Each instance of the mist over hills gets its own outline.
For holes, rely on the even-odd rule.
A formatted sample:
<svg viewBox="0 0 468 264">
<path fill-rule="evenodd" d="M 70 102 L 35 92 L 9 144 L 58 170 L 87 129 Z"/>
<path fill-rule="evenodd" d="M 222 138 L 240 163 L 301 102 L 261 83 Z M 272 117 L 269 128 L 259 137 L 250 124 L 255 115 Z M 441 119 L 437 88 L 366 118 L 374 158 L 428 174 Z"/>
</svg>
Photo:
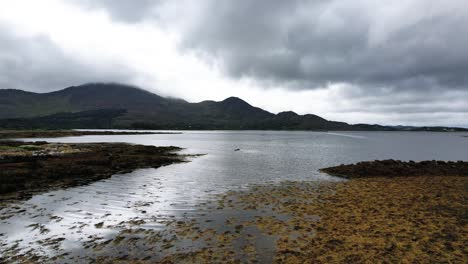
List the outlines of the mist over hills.
<svg viewBox="0 0 468 264">
<path fill-rule="evenodd" d="M 238 97 L 230 97 L 222 101 L 205 101 L 197 103 L 191 103 L 181 99 L 165 98 L 133 86 L 108 83 L 94 83 L 69 87 L 58 91 L 47 93 L 36 93 L 10 89 L 0 90 L 0 127 L 5 128 L 119 128 L 142 129 L 220 129 L 239 130 L 243 129 L 276 130 L 356 130 L 407 131 L 419 130 L 438 131 L 468 131 L 468 129 L 457 128 L 435 127 L 388 126 L 362 124 L 352 125 L 342 122 L 330 121 L 313 114 L 299 115 L 290 111 L 274 114 L 249 104 Z"/>
</svg>

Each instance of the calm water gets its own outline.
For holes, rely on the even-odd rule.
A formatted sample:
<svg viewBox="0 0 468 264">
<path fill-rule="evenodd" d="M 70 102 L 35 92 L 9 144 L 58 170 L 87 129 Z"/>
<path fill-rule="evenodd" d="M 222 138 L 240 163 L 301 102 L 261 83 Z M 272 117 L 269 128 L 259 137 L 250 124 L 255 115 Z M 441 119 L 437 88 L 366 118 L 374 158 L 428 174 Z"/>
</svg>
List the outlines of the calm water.
<svg viewBox="0 0 468 264">
<path fill-rule="evenodd" d="M 17 244 L 21 253 L 32 249 L 36 252 L 52 255 L 81 249 L 83 243 L 91 238 L 110 236 L 118 232 L 118 228 L 96 228 L 95 224 L 104 222 L 106 227 L 134 219 L 146 219 L 143 228 L 164 228 L 157 220 L 169 218 L 187 218 L 196 211 L 194 205 L 209 201 L 216 194 L 245 187 L 251 184 L 289 180 L 326 181 L 335 181 L 340 180 L 317 172 L 318 168 L 366 160 L 382 159 L 423 160 L 468 160 L 468 139 L 457 133 L 399 132 L 345 132 L 327 133 L 321 132 L 219 131 L 202 132 L 192 131 L 181 134 L 110 136 L 90 136 L 46 139 L 51 142 L 121 142 L 161 146 L 177 146 L 185 148 L 182 153 L 207 155 L 195 158 L 189 163 L 171 165 L 157 169 L 145 169 L 126 174 L 120 175 L 85 186 L 56 191 L 34 196 L 31 200 L 0 209 L 0 215 L 7 219 L 0 220 L 0 252 Z M 44 240 L 65 237 L 58 248 L 48 245 Z"/>
</svg>

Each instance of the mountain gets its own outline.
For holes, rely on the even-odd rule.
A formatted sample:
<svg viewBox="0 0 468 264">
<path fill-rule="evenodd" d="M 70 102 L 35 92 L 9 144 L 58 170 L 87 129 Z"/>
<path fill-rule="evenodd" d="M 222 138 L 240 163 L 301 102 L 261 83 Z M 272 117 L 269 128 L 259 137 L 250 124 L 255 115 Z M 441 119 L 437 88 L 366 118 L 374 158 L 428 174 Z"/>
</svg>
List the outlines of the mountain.
<svg viewBox="0 0 468 264">
<path fill-rule="evenodd" d="M 0 128 L 19 129 L 35 129 L 39 128 L 56 129 L 92 128 L 103 129 L 113 127 L 113 123 L 114 119 L 126 113 L 126 110 L 120 109 L 103 109 L 99 110 L 93 110 L 70 113 L 59 113 L 46 116 L 27 118 L 0 119 Z"/>
<path fill-rule="evenodd" d="M 101 115 L 103 110 L 115 109 L 126 111 L 118 116 L 114 116 L 108 127 L 125 128 L 188 129 L 246 129 L 255 125 L 260 120 L 274 118 L 274 114 L 252 106 L 239 98 L 231 97 L 220 102 L 208 101 L 197 103 L 191 103 L 178 99 L 165 98 L 136 87 L 118 84 L 106 84 L 98 83 L 71 87 L 55 92 L 39 94 L 17 90 L 0 90 L 0 127 L 26 127 L 28 123 L 34 126 L 54 121 L 57 113 L 76 113 L 72 115 L 61 114 L 61 118 L 76 119 L 84 114 L 75 114 L 83 111 L 89 120 L 89 114 Z M 80 127 L 89 127 L 89 122 Z M 67 121 L 67 123 L 76 123 L 76 121 Z M 53 127 L 57 126 L 55 121 Z"/>
<path fill-rule="evenodd" d="M 405 127 L 396 127 L 362 124 L 352 125 L 342 122 L 330 121 L 312 114 L 300 115 L 290 111 L 274 114 L 257 107 L 251 105 L 239 98 L 231 97 L 219 102 L 213 101 L 205 101 L 198 103 L 190 103 L 180 99 L 166 98 L 132 86 L 108 83 L 93 83 L 78 86 L 74 86 L 50 93 L 35 93 L 12 89 L 0 90 L 0 127 L 7 128 L 118 128 L 145 129 L 260 129 L 283 130 L 377 130 L 396 131 L 429 130 L 433 128 Z M 436 131 L 442 131 L 453 128 L 440 128 Z M 459 131 L 464 129 L 453 129 Z"/>
</svg>

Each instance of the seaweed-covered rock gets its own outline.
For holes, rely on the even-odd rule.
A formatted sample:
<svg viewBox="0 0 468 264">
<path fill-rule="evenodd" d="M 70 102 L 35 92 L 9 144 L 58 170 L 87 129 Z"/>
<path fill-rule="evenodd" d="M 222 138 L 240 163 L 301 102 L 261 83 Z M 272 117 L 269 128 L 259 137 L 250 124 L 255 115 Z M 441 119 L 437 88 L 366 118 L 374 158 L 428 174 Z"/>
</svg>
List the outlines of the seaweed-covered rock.
<svg viewBox="0 0 468 264">
<path fill-rule="evenodd" d="M 391 160 L 380 160 L 360 162 L 355 164 L 343 165 L 321 169 L 320 171 L 331 175 L 349 178 L 357 178 L 383 176 L 385 177 L 406 176 L 468 176 L 468 162 L 464 161 L 436 161 L 436 160 L 416 162 L 412 161 L 404 161 L 389 159 Z"/>
<path fill-rule="evenodd" d="M 0 200 L 9 199 L 27 198 L 33 193 L 59 187 L 75 186 L 110 177 L 115 173 L 134 170 L 140 168 L 155 168 L 177 162 L 183 162 L 184 158 L 172 152 L 180 149 L 176 147 L 162 147 L 135 145 L 120 143 L 89 143 L 73 144 L 38 142 L 27 142 L 27 148 L 23 147 L 25 143 L 13 141 L 0 142 L 0 157 L 0 195 Z"/>
</svg>

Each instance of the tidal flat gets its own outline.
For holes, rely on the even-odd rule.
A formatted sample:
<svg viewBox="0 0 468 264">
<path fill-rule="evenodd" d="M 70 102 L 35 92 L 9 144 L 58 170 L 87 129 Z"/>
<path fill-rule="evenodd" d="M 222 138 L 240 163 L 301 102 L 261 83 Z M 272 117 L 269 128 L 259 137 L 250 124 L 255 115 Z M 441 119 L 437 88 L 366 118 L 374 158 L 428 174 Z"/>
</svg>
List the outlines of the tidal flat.
<svg viewBox="0 0 468 264">
<path fill-rule="evenodd" d="M 1 262 L 12 263 L 25 262 L 64 263 L 87 262 L 118 263 L 191 263 L 195 262 L 260 263 L 319 263 L 342 262 L 348 263 L 375 262 L 441 262 L 466 263 L 466 174 L 463 162 L 447 162 L 463 158 L 464 146 L 458 135 L 434 134 L 357 134 L 361 137 L 351 137 L 314 133 L 268 133 L 186 132 L 182 135 L 170 135 L 50 139 L 60 144 L 93 144 L 106 140 L 110 143 L 122 139 L 132 144 L 150 144 L 156 146 L 180 145 L 187 148 L 180 153 L 208 153 L 186 163 L 116 175 L 90 184 L 34 195 L 32 199 L 20 201 L 0 210 L 5 218 L 0 221 L 0 236 Z M 356 177 L 348 176 L 349 180 L 328 176 L 318 171 L 319 168 L 364 160 L 383 159 L 398 156 L 407 160 L 418 158 L 432 159 L 438 157 L 428 152 L 427 144 L 410 144 L 424 137 L 453 139 L 437 150 L 444 162 L 416 162 L 413 167 L 398 161 L 365 162 L 370 166 L 343 165 L 349 172 L 356 171 Z M 421 168 L 427 166 L 456 169 L 442 175 L 424 174 L 424 169 L 410 176 L 402 168 Z M 375 150 L 395 150 L 375 146 L 381 142 L 390 142 L 396 146 L 406 146 L 396 155 L 375 155 Z M 389 167 L 399 170 L 384 177 L 370 174 L 372 166 Z M 382 136 L 393 137 L 391 141 L 371 140 Z M 23 149 L 34 150 L 27 142 Z M 366 149 L 373 154 L 366 157 Z M 405 144 L 394 144 L 400 140 Z"/>
<path fill-rule="evenodd" d="M 111 177 L 114 174 L 144 168 L 156 168 L 162 166 L 184 161 L 184 157 L 173 152 L 181 149 L 177 147 L 161 147 L 125 144 L 126 143 L 82 143 L 74 144 L 38 142 L 4 141 L 0 141 L 0 202 L 20 200 L 29 198 L 36 193 L 62 188 L 81 185 Z"/>
<path fill-rule="evenodd" d="M 211 202 L 198 205 L 199 215 L 183 219 L 165 219 L 160 221 L 166 228 L 159 230 L 145 229 L 145 219 L 134 219 L 111 227 L 101 222 L 99 228 L 103 227 L 120 230 L 113 238 L 97 237 L 87 242 L 82 250 L 47 259 L 33 254 L 18 256 L 17 260 L 34 260 L 63 262 L 72 261 L 97 261 L 101 263 L 256 263 L 368 263 L 377 261 L 392 263 L 466 263 L 468 254 L 467 202 L 468 176 L 399 176 L 395 177 L 380 177 L 360 178 L 342 182 L 320 182 L 287 181 L 276 184 L 255 185 L 244 191 L 229 191 Z M 50 241 L 51 245 L 61 241 Z"/>
</svg>

